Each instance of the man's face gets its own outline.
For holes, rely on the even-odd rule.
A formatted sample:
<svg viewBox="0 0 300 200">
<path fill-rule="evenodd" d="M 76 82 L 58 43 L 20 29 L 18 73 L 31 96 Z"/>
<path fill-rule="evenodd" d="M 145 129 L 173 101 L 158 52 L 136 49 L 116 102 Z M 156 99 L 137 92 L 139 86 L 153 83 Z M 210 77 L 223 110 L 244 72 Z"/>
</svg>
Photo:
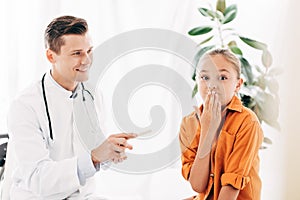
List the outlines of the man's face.
<svg viewBox="0 0 300 200">
<path fill-rule="evenodd" d="M 52 60 L 49 59 L 53 66 L 52 71 L 52 75 L 55 81 L 56 81 L 66 89 L 73 90 L 76 86 L 78 82 L 82 82 L 88 80 L 89 70 L 92 63 L 92 51 L 91 40 L 88 34 L 81 35 L 72 34 L 68 35 L 61 36 L 64 41 L 64 45 L 61 46 L 60 53 L 56 53 L 52 51 Z"/>
</svg>

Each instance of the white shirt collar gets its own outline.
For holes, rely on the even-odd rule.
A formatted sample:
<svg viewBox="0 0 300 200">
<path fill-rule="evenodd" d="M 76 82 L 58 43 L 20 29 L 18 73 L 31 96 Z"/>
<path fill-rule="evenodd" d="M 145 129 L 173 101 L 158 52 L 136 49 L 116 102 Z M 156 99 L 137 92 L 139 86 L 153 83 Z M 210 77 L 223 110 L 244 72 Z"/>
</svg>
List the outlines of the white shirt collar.
<svg viewBox="0 0 300 200">
<path fill-rule="evenodd" d="M 53 87 L 63 95 L 69 98 L 70 98 L 71 94 L 72 96 L 72 91 L 67 90 L 64 88 L 58 83 L 54 80 L 51 74 L 51 73 L 50 69 L 48 73 L 47 71 L 45 78 L 45 82 L 47 82 L 47 87 Z"/>
</svg>

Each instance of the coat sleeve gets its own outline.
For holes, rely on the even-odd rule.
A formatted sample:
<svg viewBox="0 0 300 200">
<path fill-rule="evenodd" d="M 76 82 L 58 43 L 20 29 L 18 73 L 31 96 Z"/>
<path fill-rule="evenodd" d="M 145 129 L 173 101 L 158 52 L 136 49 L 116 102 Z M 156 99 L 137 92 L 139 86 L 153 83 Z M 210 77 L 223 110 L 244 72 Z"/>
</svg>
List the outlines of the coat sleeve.
<svg viewBox="0 0 300 200">
<path fill-rule="evenodd" d="M 12 148 L 16 161 L 17 167 L 13 174 L 13 183 L 25 191 L 30 191 L 35 195 L 47 199 L 63 199 L 79 189 L 80 183 L 78 176 L 78 161 L 77 157 L 74 157 L 57 161 L 51 160 L 49 154 L 49 147 L 46 143 L 46 140 L 43 136 L 39 121 L 35 112 L 31 106 L 17 100 L 12 103 L 8 116 L 9 140 L 9 148 Z"/>
</svg>

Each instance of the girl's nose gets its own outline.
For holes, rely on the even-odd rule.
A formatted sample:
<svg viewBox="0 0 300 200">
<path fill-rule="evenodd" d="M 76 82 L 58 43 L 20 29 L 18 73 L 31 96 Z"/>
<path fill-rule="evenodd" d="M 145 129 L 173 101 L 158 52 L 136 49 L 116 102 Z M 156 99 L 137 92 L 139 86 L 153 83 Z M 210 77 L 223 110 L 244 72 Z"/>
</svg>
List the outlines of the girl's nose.
<svg viewBox="0 0 300 200">
<path fill-rule="evenodd" d="M 211 82 L 211 83 L 208 84 L 208 88 L 211 92 L 211 90 L 215 90 L 217 88 L 216 84 L 215 84 Z"/>
</svg>

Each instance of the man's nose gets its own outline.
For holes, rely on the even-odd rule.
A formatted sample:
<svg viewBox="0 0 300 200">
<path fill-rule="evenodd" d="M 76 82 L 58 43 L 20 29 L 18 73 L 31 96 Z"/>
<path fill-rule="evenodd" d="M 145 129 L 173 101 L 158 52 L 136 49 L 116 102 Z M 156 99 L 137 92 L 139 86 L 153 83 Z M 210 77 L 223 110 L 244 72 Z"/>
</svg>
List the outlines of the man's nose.
<svg viewBox="0 0 300 200">
<path fill-rule="evenodd" d="M 92 54 L 85 53 L 85 54 L 82 59 L 81 62 L 82 65 L 87 65 L 91 64 L 92 60 L 93 59 Z"/>
</svg>

